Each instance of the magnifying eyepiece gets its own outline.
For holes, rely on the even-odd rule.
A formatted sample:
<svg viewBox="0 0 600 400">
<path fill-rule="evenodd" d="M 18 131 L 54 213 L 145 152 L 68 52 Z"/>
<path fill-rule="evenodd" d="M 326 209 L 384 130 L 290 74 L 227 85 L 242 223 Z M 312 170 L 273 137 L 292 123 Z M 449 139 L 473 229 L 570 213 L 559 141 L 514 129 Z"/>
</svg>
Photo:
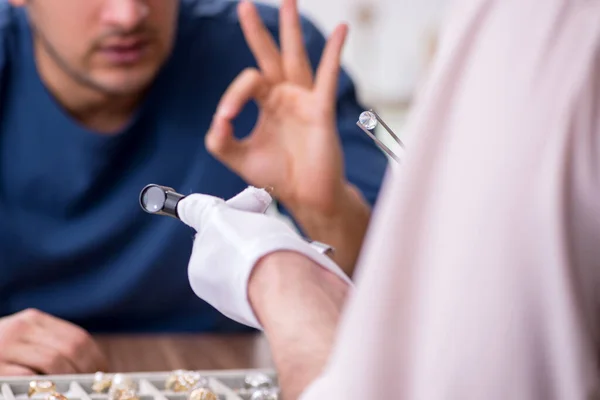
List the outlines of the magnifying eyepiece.
<svg viewBox="0 0 600 400">
<path fill-rule="evenodd" d="M 168 216 L 179 219 L 177 211 L 177 205 L 185 196 L 178 193 L 173 188 L 152 184 L 150 184 L 141 191 L 139 200 L 141 206 L 144 211 L 150 214 Z"/>
</svg>

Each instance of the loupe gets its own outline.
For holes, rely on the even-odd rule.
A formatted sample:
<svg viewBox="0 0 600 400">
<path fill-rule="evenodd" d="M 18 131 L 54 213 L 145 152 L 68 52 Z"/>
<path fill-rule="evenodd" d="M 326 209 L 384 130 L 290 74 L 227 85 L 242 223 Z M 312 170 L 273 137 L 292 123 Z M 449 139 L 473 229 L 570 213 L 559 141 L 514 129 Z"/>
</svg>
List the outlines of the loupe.
<svg viewBox="0 0 600 400">
<path fill-rule="evenodd" d="M 145 186 L 140 193 L 140 205 L 144 211 L 150 214 L 169 216 L 178 219 L 177 206 L 180 200 L 186 197 L 178 193 L 173 188 L 152 184 Z"/>
</svg>

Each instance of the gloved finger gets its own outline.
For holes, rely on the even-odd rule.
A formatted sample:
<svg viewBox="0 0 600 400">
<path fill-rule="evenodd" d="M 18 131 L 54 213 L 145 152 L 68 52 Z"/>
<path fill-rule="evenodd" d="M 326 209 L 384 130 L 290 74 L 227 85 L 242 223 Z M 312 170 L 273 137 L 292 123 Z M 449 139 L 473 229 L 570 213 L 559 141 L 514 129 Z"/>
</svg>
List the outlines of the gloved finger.
<svg viewBox="0 0 600 400">
<path fill-rule="evenodd" d="M 192 194 L 179 201 L 177 208 L 178 215 L 180 220 L 197 231 L 200 230 L 204 222 L 210 214 L 210 212 L 220 205 L 225 204 L 225 201 L 219 198 L 202 194 Z"/>
<path fill-rule="evenodd" d="M 266 190 L 253 187 L 249 187 L 226 202 L 227 205 L 233 208 L 243 211 L 259 213 L 264 214 L 272 202 L 272 198 Z"/>
</svg>

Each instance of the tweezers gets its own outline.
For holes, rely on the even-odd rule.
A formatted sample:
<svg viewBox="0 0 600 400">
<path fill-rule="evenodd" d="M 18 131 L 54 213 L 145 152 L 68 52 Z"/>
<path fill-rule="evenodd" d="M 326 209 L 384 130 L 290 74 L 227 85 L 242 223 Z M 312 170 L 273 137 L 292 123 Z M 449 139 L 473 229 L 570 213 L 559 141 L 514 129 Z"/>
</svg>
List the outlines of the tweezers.
<svg viewBox="0 0 600 400">
<path fill-rule="evenodd" d="M 378 146 L 384 152 L 398 163 L 400 161 L 399 157 L 388 147 L 379 139 L 373 134 L 372 130 L 375 129 L 376 125 L 370 129 L 361 122 L 362 117 L 357 123 L 357 124 L 361 130 L 367 134 Z M 391 129 L 375 111 L 369 110 L 361 114 L 361 117 L 363 116 L 368 117 L 366 118 L 374 117 L 377 121 L 388 133 L 402 149 L 405 149 L 405 145 L 395 132 Z"/>
</svg>

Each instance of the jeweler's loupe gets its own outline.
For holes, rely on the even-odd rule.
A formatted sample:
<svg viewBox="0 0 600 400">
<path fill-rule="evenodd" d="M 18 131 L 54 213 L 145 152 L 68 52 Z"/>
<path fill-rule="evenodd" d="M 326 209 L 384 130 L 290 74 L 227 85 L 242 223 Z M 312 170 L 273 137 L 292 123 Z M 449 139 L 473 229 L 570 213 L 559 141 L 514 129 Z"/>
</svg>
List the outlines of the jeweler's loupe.
<svg viewBox="0 0 600 400">
<path fill-rule="evenodd" d="M 177 206 L 180 200 L 186 197 L 178 193 L 173 189 L 168 187 L 152 184 L 150 184 L 143 189 L 140 194 L 140 204 L 143 210 L 149 214 L 169 216 L 178 219 Z"/>
<path fill-rule="evenodd" d="M 394 160 L 398 162 L 400 161 L 399 157 L 387 146 L 372 132 L 379 124 L 383 127 L 399 146 L 403 149 L 405 148 L 404 144 L 394 132 L 381 118 L 377 113 L 371 110 L 362 113 L 359 117 L 357 124 L 385 153 Z"/>
</svg>

